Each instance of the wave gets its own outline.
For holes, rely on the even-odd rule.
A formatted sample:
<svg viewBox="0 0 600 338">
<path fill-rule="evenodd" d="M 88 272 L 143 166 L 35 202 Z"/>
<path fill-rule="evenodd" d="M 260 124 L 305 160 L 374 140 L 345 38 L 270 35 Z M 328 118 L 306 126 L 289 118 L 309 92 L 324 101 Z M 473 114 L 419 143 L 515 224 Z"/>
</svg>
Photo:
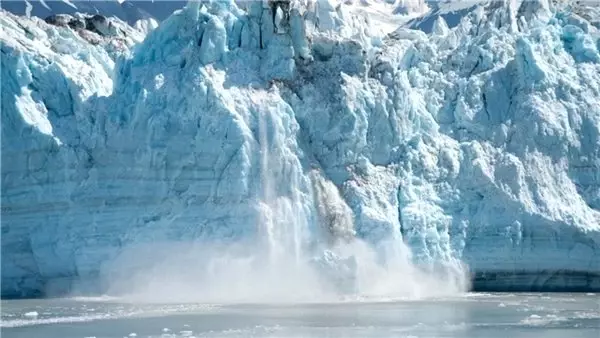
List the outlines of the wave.
<svg viewBox="0 0 600 338">
<path fill-rule="evenodd" d="M 53 324 L 68 323 L 89 322 L 98 320 L 102 320 L 118 318 L 117 316 L 109 314 L 100 314 L 98 315 L 75 316 L 57 317 L 50 318 L 28 319 L 21 319 L 7 320 L 3 319 L 0 325 L 1 328 L 11 328 L 28 326 L 43 325 Z"/>
</svg>

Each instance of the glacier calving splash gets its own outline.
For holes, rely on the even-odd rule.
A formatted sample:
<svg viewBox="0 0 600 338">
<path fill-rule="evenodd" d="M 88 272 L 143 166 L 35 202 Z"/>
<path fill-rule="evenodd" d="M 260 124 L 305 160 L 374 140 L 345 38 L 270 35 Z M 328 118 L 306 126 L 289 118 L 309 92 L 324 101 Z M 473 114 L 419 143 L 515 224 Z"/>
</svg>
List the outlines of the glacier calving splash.
<svg viewBox="0 0 600 338">
<path fill-rule="evenodd" d="M 169 286 L 190 295 L 242 298 L 248 286 L 264 296 L 298 290 L 298 298 L 311 297 L 327 278 L 332 289 L 379 295 L 405 290 L 408 294 L 423 293 L 449 282 L 448 291 L 457 287 L 463 261 L 483 288 L 600 288 L 600 39 L 595 8 L 541 0 L 482 3 L 471 8 L 452 29 L 438 16 L 429 34 L 402 27 L 387 36 L 376 33 L 376 23 L 334 2 L 192 2 L 147 34 L 120 23 L 116 34 L 108 36 L 2 13 L 2 296 L 26 296 L 57 293 L 94 286 L 125 292 L 142 288 L 152 293 Z M 290 283 L 261 287 L 267 279 L 284 279 Z"/>
</svg>

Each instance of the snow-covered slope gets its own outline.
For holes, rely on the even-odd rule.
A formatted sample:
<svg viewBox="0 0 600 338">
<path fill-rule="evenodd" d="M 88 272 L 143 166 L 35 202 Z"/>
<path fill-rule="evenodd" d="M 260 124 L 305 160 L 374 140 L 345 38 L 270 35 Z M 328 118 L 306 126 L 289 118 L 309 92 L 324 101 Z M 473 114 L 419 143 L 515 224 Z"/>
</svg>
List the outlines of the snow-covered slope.
<svg viewBox="0 0 600 338">
<path fill-rule="evenodd" d="M 153 259 L 165 254 L 157 243 L 253 242 L 258 249 L 265 248 L 277 267 L 278 256 L 292 256 L 295 263 L 310 256 L 346 270 L 361 267 L 360 255 L 344 245 L 360 239 L 377 254 L 379 264 L 387 265 L 407 244 L 418 267 L 456 267 L 461 259 L 477 276 L 477 287 L 600 289 L 600 35 L 591 18 L 576 14 L 594 12 L 542 0 L 485 4 L 472 8 L 453 30 L 440 18 L 429 33 L 401 28 L 384 38 L 352 7 L 321 1 L 301 3 L 246 3 L 243 9 L 230 2 L 195 3 L 169 17 L 138 46 L 125 43 L 115 50 L 116 37 L 108 36 L 93 44 L 72 29 L 2 14 L 2 295 L 25 295 L 69 289 L 75 281 L 95 282 L 131 249 L 148 244 L 154 249 L 144 252 Z M 187 258 L 186 269 L 194 269 L 201 257 Z M 411 279 L 416 270 L 406 274 L 392 282 Z M 418 288 L 418 280 L 401 287 Z"/>
<path fill-rule="evenodd" d="M 44 19 L 52 15 L 65 14 L 85 13 L 91 15 L 98 14 L 108 17 L 115 17 L 133 25 L 140 20 L 154 19 L 160 22 L 168 17 L 176 10 L 183 8 L 187 2 L 186 0 L 145 0 L 141 1 L 131 0 L 40 0 L 12 0 L 0 3 L 0 8 L 17 15 L 34 16 Z M 342 3 L 350 11 L 371 18 L 371 25 L 370 29 L 375 30 L 379 29 L 388 32 L 396 28 L 414 16 L 425 12 L 428 8 L 424 0 L 397 0 L 393 1 L 385 0 L 334 0 L 331 5 L 334 7 Z M 244 7 L 244 1 L 239 1 L 240 6 Z"/>
<path fill-rule="evenodd" d="M 84 13 L 92 15 L 97 14 L 103 15 L 109 17 L 116 17 L 132 25 L 139 20 L 146 20 L 151 18 L 161 21 L 171 15 L 175 10 L 180 9 L 185 5 L 186 1 L 178 0 L 167 0 L 153 1 L 149 0 L 141 1 L 95 0 L 9 0 L 1 2 L 0 7 L 5 10 L 17 15 L 34 16 L 44 19 L 52 15 L 61 14 L 67 14 Z"/>
</svg>

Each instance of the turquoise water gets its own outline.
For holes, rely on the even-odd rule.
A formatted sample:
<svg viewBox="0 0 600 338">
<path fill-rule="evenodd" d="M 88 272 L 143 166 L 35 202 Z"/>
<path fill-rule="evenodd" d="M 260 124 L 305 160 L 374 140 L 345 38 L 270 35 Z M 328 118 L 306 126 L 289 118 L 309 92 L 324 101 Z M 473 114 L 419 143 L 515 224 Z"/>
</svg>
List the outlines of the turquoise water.
<svg viewBox="0 0 600 338">
<path fill-rule="evenodd" d="M 108 298 L 91 298 L 2 301 L 2 337 L 52 338 L 115 337 L 335 337 L 476 337 L 494 338 L 536 337 L 553 338 L 600 337 L 600 297 L 596 294 L 506 294 L 474 293 L 451 298 L 420 300 L 357 300 L 323 304 L 138 304 L 128 303 Z"/>
</svg>

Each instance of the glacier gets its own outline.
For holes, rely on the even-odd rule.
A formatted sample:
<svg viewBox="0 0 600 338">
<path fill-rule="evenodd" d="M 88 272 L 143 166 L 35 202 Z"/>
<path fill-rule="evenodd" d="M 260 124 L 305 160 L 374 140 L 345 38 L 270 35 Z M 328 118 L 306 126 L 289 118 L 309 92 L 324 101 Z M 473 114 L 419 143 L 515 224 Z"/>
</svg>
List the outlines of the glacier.
<svg viewBox="0 0 600 338">
<path fill-rule="evenodd" d="M 319 284 L 320 275 L 330 275 L 344 291 L 357 287 L 385 295 L 388 286 L 423 293 L 453 282 L 443 274 L 459 275 L 466 267 L 476 290 L 600 290 L 600 13 L 593 3 L 540 0 L 477 1 L 450 24 L 435 10 L 388 33 L 355 5 L 319 0 L 282 2 L 193 1 L 156 26 L 148 23 L 130 26 L 116 18 L 109 19 L 116 30 L 105 32 L 51 24 L 1 11 L 2 40 L 2 297 L 24 297 L 61 294 L 77 289 L 115 287 L 111 281 L 122 279 L 116 289 L 146 284 L 151 293 L 168 285 L 189 294 L 206 287 L 211 295 L 226 295 L 240 288 L 261 286 L 265 279 L 252 280 L 251 269 L 276 279 L 288 278 L 293 289 Z M 206 267 L 219 276 L 216 283 L 196 271 Z M 239 246 L 210 261 L 217 247 Z M 387 269 L 365 268 L 363 257 Z M 185 283 L 170 283 L 177 275 L 184 275 Z M 430 20 L 434 23 L 420 30 L 419 23 Z M 229 265 L 248 274 L 230 273 Z"/>
</svg>

